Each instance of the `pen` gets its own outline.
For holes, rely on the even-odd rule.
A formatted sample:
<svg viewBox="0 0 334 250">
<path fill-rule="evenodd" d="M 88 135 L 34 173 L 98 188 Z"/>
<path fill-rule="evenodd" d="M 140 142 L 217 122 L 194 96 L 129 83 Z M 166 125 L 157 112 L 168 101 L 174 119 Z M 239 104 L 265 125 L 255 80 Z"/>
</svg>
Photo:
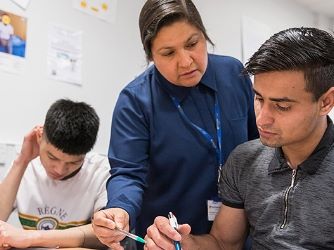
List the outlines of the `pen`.
<svg viewBox="0 0 334 250">
<path fill-rule="evenodd" d="M 169 212 L 168 216 L 170 225 L 176 230 L 178 230 L 178 223 L 176 218 L 172 212 Z M 179 241 L 174 241 L 174 245 L 176 250 L 181 250 L 181 245 Z"/>
<path fill-rule="evenodd" d="M 142 243 L 144 244 L 147 242 L 144 239 L 138 236 L 128 232 L 120 228 L 116 227 L 114 228 L 128 237 L 134 239 L 134 240 Z"/>
</svg>

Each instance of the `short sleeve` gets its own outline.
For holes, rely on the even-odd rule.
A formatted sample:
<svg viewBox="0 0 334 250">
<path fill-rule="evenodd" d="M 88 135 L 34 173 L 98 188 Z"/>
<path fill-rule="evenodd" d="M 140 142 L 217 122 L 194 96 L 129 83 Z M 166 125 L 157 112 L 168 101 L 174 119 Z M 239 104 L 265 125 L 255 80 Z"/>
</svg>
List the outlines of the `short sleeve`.
<svg viewBox="0 0 334 250">
<path fill-rule="evenodd" d="M 241 169 L 237 161 L 238 153 L 238 147 L 232 151 L 225 164 L 220 172 L 218 183 L 218 192 L 223 204 L 230 207 L 237 208 L 243 208 L 244 204 L 239 191 L 239 178 Z"/>
</svg>

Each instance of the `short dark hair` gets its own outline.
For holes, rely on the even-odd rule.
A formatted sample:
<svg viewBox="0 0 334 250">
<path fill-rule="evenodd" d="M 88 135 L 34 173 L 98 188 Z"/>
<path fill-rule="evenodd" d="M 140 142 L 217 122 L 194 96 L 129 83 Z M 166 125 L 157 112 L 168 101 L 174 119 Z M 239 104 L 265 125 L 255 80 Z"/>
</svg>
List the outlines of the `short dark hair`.
<svg viewBox="0 0 334 250">
<path fill-rule="evenodd" d="M 141 39 L 146 56 L 146 58 L 148 61 L 152 60 L 152 51 L 151 53 L 152 40 L 154 39 L 161 28 L 172 24 L 178 21 L 184 20 L 198 28 L 202 32 L 206 39 L 208 41 L 213 45 L 212 41 L 210 39 L 207 34 L 200 15 L 198 11 L 195 6 L 191 0 L 147 0 L 141 10 L 139 20 L 139 24 Z"/>
<path fill-rule="evenodd" d="M 99 118 L 94 109 L 89 105 L 83 102 L 75 102 L 68 99 L 59 99 L 51 105 L 47 112 L 43 130 L 47 140 L 50 143 L 58 149 L 65 153 L 73 155 L 78 155 L 85 154 L 91 150 L 95 144 L 99 126 Z"/>
<path fill-rule="evenodd" d="M 246 71 L 250 74 L 254 75 L 274 71 L 284 71 L 288 70 L 303 71 L 306 84 L 305 90 L 313 94 L 315 102 L 330 88 L 334 86 L 334 40 L 333 35 L 325 31 L 315 28 L 310 28 L 302 27 L 300 28 L 292 28 L 281 31 L 275 34 L 262 44 L 258 50 L 249 60 L 246 64 Z"/>
</svg>

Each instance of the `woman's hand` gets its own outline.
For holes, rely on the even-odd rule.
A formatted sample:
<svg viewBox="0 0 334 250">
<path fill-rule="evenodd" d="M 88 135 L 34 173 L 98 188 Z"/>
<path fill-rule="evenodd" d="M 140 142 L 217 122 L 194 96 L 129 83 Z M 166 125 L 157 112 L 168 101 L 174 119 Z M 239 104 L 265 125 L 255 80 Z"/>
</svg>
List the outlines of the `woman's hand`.
<svg viewBox="0 0 334 250">
<path fill-rule="evenodd" d="M 108 208 L 110 209 L 101 210 L 95 213 L 93 219 L 92 224 L 94 232 L 100 241 L 104 244 L 113 249 L 118 250 L 123 248 L 119 243 L 125 236 L 114 228 L 117 227 L 124 230 L 129 231 L 129 216 L 127 212 L 123 209 L 119 208 Z"/>
</svg>

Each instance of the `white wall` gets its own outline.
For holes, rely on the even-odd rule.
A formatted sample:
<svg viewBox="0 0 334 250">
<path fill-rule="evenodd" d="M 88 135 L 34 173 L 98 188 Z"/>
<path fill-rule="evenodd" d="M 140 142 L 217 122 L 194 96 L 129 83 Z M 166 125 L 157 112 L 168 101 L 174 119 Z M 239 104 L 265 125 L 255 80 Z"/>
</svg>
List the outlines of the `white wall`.
<svg viewBox="0 0 334 250">
<path fill-rule="evenodd" d="M 8 0 L 0 0 L 0 8 L 28 18 L 28 23 L 26 57 L 26 67 L 22 75 L 16 75 L 0 72 L 0 114 L 1 120 L 0 141 L 21 143 L 24 135 L 36 124 L 42 124 L 47 110 L 50 104 L 59 98 L 68 97 L 79 101 L 83 100 L 91 104 L 97 111 L 101 119 L 101 125 L 98 139 L 95 150 L 101 153 L 106 153 L 109 142 L 109 135 L 112 111 L 118 94 L 123 86 L 145 68 L 146 63 L 140 42 L 137 20 L 139 15 L 138 11 L 144 1 L 122 0 L 118 1 L 118 12 L 116 23 L 110 24 L 73 9 L 70 0 L 31 0 L 28 10 L 24 11 Z M 76 30 L 83 30 L 83 85 L 80 87 L 48 79 L 46 74 L 47 64 L 47 54 L 48 30 L 51 24 L 58 24 Z"/>
<path fill-rule="evenodd" d="M 27 46 L 26 51 L 26 67 L 22 75 L 16 75 L 0 72 L 0 115 L 1 119 L 0 142 L 8 142 L 21 143 L 23 135 L 35 125 L 43 123 L 45 114 L 50 104 L 59 98 L 66 97 L 90 103 L 95 107 L 101 119 L 101 125 L 98 140 L 94 150 L 106 154 L 109 142 L 110 126 L 112 113 L 118 94 L 124 85 L 145 69 L 146 63 L 139 36 L 138 23 L 139 11 L 145 0 L 118 0 L 116 22 L 112 24 L 107 23 L 73 9 L 70 0 L 31 0 L 28 10 L 24 11 L 8 0 L 0 0 L 0 8 L 28 18 Z M 333 27 L 333 21 L 323 16 L 317 16 L 300 5 L 289 0 L 194 0 L 201 14 L 210 36 L 216 45 L 214 51 L 220 53 L 231 55 L 241 59 L 241 18 L 246 16 L 265 24 L 269 26 L 274 33 L 285 28 L 296 26 L 316 26 L 320 19 L 322 23 L 326 23 L 326 27 Z M 83 30 L 83 85 L 80 87 L 48 79 L 46 74 L 47 50 L 47 39 L 48 29 L 51 24 L 58 24 L 76 30 Z"/>
</svg>

